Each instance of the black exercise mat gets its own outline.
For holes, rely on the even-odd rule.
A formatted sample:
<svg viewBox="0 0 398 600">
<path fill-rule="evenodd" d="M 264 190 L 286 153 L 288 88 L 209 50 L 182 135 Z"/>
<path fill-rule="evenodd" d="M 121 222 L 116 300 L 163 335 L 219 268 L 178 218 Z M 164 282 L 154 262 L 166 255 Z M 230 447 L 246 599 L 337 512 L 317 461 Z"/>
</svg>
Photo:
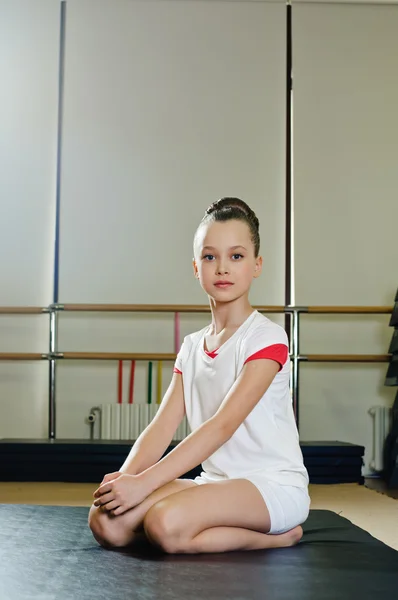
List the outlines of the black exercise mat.
<svg viewBox="0 0 398 600">
<path fill-rule="evenodd" d="M 305 534 L 300 544 L 294 548 L 276 550 L 199 555 L 164 555 L 144 546 L 134 553 L 112 552 L 101 549 L 93 539 L 87 525 L 88 508 L 8 505 L 0 505 L 0 600 L 197 600 L 201 599 L 212 600 L 350 600 L 354 598 L 388 600 L 397 599 L 398 581 L 398 553 L 374 538 L 347 520 L 329 511 L 312 511 L 304 527 Z"/>
</svg>

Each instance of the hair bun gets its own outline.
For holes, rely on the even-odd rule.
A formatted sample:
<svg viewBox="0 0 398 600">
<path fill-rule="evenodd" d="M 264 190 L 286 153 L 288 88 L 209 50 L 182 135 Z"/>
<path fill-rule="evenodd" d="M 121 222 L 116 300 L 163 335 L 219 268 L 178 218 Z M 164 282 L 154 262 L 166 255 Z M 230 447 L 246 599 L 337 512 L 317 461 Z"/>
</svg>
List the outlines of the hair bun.
<svg viewBox="0 0 398 600">
<path fill-rule="evenodd" d="M 232 197 L 224 197 L 214 202 L 206 209 L 205 216 L 210 215 L 215 212 L 233 210 L 237 210 L 241 211 L 254 226 L 259 230 L 259 222 L 257 217 L 252 209 L 242 200 L 238 198 Z"/>
<path fill-rule="evenodd" d="M 210 205 L 206 210 L 206 214 L 211 214 L 216 211 L 222 210 L 226 210 L 235 208 L 241 210 L 247 217 L 252 212 L 248 205 L 243 201 L 238 198 L 226 197 L 217 200 Z"/>
</svg>

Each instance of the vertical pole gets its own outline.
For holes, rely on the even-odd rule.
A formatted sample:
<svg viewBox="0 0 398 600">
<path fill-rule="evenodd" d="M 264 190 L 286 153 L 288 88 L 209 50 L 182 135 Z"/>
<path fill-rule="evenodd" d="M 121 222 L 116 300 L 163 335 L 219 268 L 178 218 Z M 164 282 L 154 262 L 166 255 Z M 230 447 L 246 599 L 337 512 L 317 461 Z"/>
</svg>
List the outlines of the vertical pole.
<svg viewBox="0 0 398 600">
<path fill-rule="evenodd" d="M 58 116 L 57 139 L 56 188 L 55 229 L 54 252 L 54 276 L 53 301 L 55 305 L 59 303 L 59 279 L 60 215 L 61 175 L 62 126 L 63 104 L 64 66 L 65 44 L 66 6 L 65 0 L 62 0 L 60 6 L 60 34 L 59 57 L 58 86 Z M 50 357 L 49 366 L 49 430 L 48 434 L 50 439 L 56 439 L 56 360 Z M 58 309 L 51 305 L 50 312 L 50 330 L 49 339 L 50 354 L 53 355 L 58 350 Z"/>
<path fill-rule="evenodd" d="M 59 263 L 60 241 L 60 212 L 61 190 L 61 165 L 62 143 L 63 107 L 64 73 L 65 43 L 66 9 L 66 2 L 63 0 L 60 6 L 60 36 L 59 59 L 58 86 L 58 114 L 57 137 L 56 196 L 55 227 L 54 250 L 54 277 L 53 302 L 58 305 L 59 299 Z"/>
<path fill-rule="evenodd" d="M 152 378 L 153 362 L 149 360 L 148 367 L 148 380 L 147 399 L 147 403 L 150 404 L 152 403 Z"/>
<path fill-rule="evenodd" d="M 285 306 L 290 306 L 293 302 L 293 272 L 294 266 L 292 262 L 293 229 L 292 208 L 292 121 L 291 117 L 292 107 L 292 36 L 291 7 L 288 4 L 286 16 L 286 104 L 286 130 L 285 134 L 286 138 L 285 173 L 285 279 Z M 292 332 L 292 317 L 290 313 L 285 313 L 285 328 L 290 342 Z"/>
<path fill-rule="evenodd" d="M 52 357 L 49 362 L 49 424 L 48 435 L 50 439 L 56 439 L 56 360 Z M 49 342 L 50 356 L 57 352 L 58 340 L 58 314 L 57 309 L 52 306 L 50 309 L 50 337 Z"/>
<path fill-rule="evenodd" d="M 293 337 L 292 344 L 293 366 L 292 386 L 293 394 L 293 407 L 295 415 L 297 426 L 299 429 L 299 357 L 299 325 L 300 310 L 296 308 L 293 311 Z"/>
<path fill-rule="evenodd" d="M 180 314 L 175 312 L 174 317 L 174 349 L 176 355 L 180 350 Z"/>
</svg>

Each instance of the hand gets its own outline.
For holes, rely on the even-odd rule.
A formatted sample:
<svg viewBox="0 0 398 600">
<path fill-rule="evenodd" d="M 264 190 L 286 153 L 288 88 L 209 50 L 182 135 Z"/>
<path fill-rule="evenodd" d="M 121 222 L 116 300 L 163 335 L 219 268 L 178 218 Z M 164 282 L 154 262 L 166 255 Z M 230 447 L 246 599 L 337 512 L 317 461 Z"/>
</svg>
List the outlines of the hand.
<svg viewBox="0 0 398 600">
<path fill-rule="evenodd" d="M 121 474 L 122 476 L 122 472 L 111 472 L 113 473 L 106 474 L 103 479 L 100 485 L 114 480 L 120 476 Z"/>
<path fill-rule="evenodd" d="M 112 473 L 104 477 L 110 479 L 101 485 L 94 493 L 94 505 L 108 511 L 116 516 L 120 515 L 139 504 L 146 498 L 148 494 L 144 488 L 142 480 L 139 476 L 135 475 L 121 474 L 115 478 L 116 473 Z"/>
</svg>

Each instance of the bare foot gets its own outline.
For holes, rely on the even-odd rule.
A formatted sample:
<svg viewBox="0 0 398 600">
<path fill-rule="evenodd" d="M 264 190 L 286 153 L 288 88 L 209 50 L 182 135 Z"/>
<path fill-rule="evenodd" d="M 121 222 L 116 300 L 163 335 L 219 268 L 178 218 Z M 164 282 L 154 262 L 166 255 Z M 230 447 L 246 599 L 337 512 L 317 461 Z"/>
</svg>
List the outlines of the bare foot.
<svg viewBox="0 0 398 600">
<path fill-rule="evenodd" d="M 278 539 L 278 547 L 288 547 L 296 545 L 301 539 L 303 535 L 303 530 L 301 526 L 298 526 L 293 529 L 289 531 L 278 535 L 274 537 Z"/>
</svg>

